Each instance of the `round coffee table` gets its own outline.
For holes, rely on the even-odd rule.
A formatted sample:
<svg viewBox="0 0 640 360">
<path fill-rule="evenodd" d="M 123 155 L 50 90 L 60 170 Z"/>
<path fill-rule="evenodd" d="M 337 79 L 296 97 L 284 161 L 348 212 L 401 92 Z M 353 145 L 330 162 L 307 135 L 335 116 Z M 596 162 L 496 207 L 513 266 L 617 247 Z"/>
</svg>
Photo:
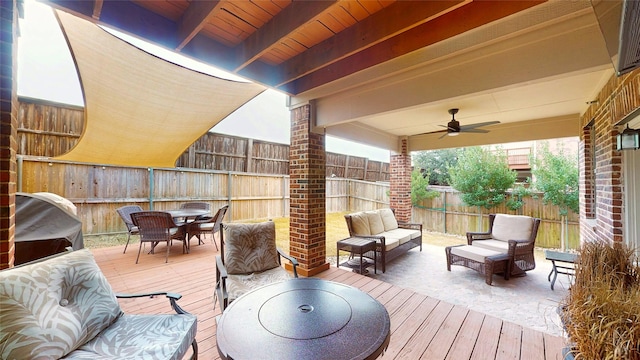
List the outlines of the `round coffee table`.
<svg viewBox="0 0 640 360">
<path fill-rule="evenodd" d="M 390 319 L 385 307 L 368 294 L 356 288 L 342 284 L 313 278 L 298 278 L 264 286 L 239 297 L 226 309 L 220 318 L 217 327 L 217 345 L 220 356 L 225 359 L 375 359 L 386 349 L 390 340 Z"/>
</svg>

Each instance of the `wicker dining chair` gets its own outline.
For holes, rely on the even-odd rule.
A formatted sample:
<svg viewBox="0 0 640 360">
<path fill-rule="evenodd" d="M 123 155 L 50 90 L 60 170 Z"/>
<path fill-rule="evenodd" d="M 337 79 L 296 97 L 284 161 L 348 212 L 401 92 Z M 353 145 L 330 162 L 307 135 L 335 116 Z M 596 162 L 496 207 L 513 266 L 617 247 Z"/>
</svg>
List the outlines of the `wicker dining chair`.
<svg viewBox="0 0 640 360">
<path fill-rule="evenodd" d="M 141 212 L 132 213 L 131 216 L 134 224 L 138 227 L 140 235 L 140 245 L 136 262 L 137 265 L 143 242 L 147 242 L 151 243 L 151 253 L 153 253 L 156 245 L 161 242 L 166 242 L 166 258 L 165 262 L 168 262 L 168 256 L 171 248 L 172 240 L 179 240 L 183 242 L 183 253 L 187 252 L 187 243 L 185 235 L 185 227 L 176 225 L 172 217 L 169 213 L 160 211 L 145 211 Z"/>
<path fill-rule="evenodd" d="M 190 238 L 195 235 L 198 239 L 198 244 L 202 244 L 203 242 L 201 235 L 210 233 L 212 237 L 211 241 L 215 246 L 217 251 L 219 249 L 215 237 L 216 233 L 220 233 L 219 232 L 221 228 L 221 224 L 224 218 L 229 207 L 227 204 L 219 209 L 213 217 L 203 218 L 197 219 L 187 225 L 187 233 Z"/>
<path fill-rule="evenodd" d="M 139 235 L 139 231 L 132 221 L 131 214 L 135 212 L 139 212 L 143 211 L 142 207 L 135 205 L 126 205 L 128 206 L 123 206 L 117 209 L 116 210 L 120 217 L 121 217 L 127 228 L 128 235 L 127 242 L 124 249 L 123 254 L 125 253 L 129 243 L 131 235 Z"/>
</svg>

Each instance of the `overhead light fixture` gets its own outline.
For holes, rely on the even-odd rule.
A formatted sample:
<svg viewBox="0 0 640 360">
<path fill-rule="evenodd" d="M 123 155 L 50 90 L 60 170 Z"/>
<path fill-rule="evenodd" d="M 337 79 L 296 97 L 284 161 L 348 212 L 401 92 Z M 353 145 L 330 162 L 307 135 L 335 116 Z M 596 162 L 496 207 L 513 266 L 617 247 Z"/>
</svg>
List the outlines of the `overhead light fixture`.
<svg viewBox="0 0 640 360">
<path fill-rule="evenodd" d="M 620 133 L 616 136 L 617 144 L 616 148 L 618 151 L 623 150 L 628 150 L 632 149 L 635 150 L 640 148 L 640 131 L 629 128 L 628 123 L 624 131 Z"/>
</svg>

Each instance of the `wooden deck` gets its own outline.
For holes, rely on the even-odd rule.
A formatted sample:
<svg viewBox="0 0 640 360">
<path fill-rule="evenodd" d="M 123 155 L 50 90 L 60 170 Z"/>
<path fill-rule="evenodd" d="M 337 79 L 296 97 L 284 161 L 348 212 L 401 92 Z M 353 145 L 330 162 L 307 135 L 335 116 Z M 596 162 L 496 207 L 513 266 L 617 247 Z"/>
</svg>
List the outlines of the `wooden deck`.
<svg viewBox="0 0 640 360">
<path fill-rule="evenodd" d="M 357 287 L 373 296 L 387 308 L 391 319 L 391 341 L 382 359 L 562 359 L 561 350 L 564 344 L 563 338 L 528 329 L 463 307 L 454 305 L 377 280 L 342 269 L 332 267 L 317 277 Z M 200 359 L 217 359 L 215 317 L 221 313 L 218 307 L 214 309 L 213 294 L 215 278 L 215 248 L 207 238 L 205 245 L 195 245 L 198 241 L 192 241 L 191 254 L 181 254 L 181 243 L 175 243 L 169 256 L 169 262 L 165 264 L 164 246 L 159 246 L 155 254 L 141 253 L 139 264 L 134 264 L 139 244 L 129 247 L 126 254 L 122 254 L 124 246 L 92 250 L 99 265 L 116 292 L 131 293 L 161 290 L 177 292 L 183 295 L 179 303 L 186 310 L 198 316 L 198 328 L 197 337 Z M 139 299 L 120 301 L 124 311 L 139 313 L 170 312 L 168 301 L 164 298 L 151 300 Z"/>
</svg>

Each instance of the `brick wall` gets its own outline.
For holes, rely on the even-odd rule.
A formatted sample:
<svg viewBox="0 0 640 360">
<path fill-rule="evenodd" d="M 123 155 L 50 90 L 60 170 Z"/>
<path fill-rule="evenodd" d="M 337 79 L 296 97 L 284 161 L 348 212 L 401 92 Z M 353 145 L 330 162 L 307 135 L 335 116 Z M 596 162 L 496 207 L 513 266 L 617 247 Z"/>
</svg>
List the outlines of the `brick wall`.
<svg viewBox="0 0 640 360">
<path fill-rule="evenodd" d="M 622 156 L 621 152 L 615 150 L 616 144 L 616 136 L 619 132 L 617 124 L 629 114 L 640 106 L 640 70 L 636 70 L 621 77 L 613 76 L 598 94 L 597 101 L 585 113 L 581 118 L 581 125 L 583 129 L 581 136 L 580 155 L 581 206 L 580 210 L 581 228 L 580 233 L 582 241 L 595 241 L 620 242 L 624 240 L 623 233 L 623 196 L 624 186 L 623 179 Z"/>
<path fill-rule="evenodd" d="M 0 4 L 0 19 L 1 23 L 0 32 L 0 126 L 2 130 L 0 134 L 0 150 L 1 154 L 0 161 L 0 269 L 12 267 L 14 263 L 15 202 L 16 183 L 17 119 L 17 110 L 18 106 L 16 85 L 17 75 L 16 69 L 17 59 L 17 0 L 9 1 L 2 0 Z"/>
<path fill-rule="evenodd" d="M 296 258 L 299 262 L 298 272 L 303 276 L 311 276 L 329 268 L 329 264 L 326 261 L 326 249 L 325 242 L 326 238 L 325 191 L 326 187 L 325 172 L 325 156 L 324 135 L 311 132 L 311 116 L 312 106 L 307 105 L 291 110 L 291 130 L 290 163 L 289 167 L 290 175 L 290 255 Z"/>
<path fill-rule="evenodd" d="M 398 154 L 392 154 L 390 158 L 390 207 L 395 210 L 396 219 L 400 222 L 411 222 L 412 207 L 411 198 L 411 157 L 408 151 L 408 141 L 406 138 L 401 140 L 401 152 Z"/>
</svg>

